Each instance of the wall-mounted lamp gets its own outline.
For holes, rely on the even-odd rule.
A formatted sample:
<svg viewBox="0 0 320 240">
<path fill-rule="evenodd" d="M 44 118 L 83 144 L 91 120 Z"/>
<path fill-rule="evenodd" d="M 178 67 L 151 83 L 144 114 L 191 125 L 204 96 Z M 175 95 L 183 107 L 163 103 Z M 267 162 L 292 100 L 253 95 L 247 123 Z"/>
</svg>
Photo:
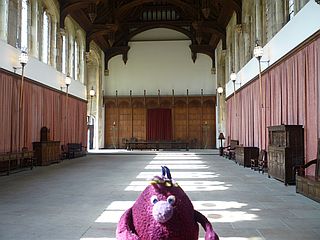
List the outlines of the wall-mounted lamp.
<svg viewBox="0 0 320 240">
<path fill-rule="evenodd" d="M 21 67 L 13 67 L 14 73 L 16 73 L 17 69 L 21 69 L 22 71 L 21 76 L 21 80 L 20 97 L 20 108 L 22 107 L 23 97 L 23 91 L 24 75 L 24 69 L 29 60 L 27 52 L 23 50 L 22 52 L 21 50 L 21 53 L 19 57 L 19 60 Z"/>
<path fill-rule="evenodd" d="M 236 91 L 235 88 L 237 76 L 237 74 L 233 72 L 230 74 L 230 79 L 233 83 L 234 91 L 234 96 Z"/>
<path fill-rule="evenodd" d="M 217 91 L 221 97 L 221 93 L 222 94 L 224 90 L 223 87 L 219 87 L 218 86 Z"/>
<path fill-rule="evenodd" d="M 69 74 L 68 74 L 65 79 L 66 89 L 66 93 L 68 94 L 69 85 L 71 84 L 71 78 Z"/>
<path fill-rule="evenodd" d="M 261 68 L 261 63 L 265 63 L 264 62 L 268 63 L 268 67 L 269 65 L 270 60 L 262 61 L 261 59 L 263 55 L 263 50 L 262 46 L 259 45 L 259 41 L 257 39 L 256 41 L 256 45 L 255 45 L 253 53 L 255 58 L 258 60 L 259 68 L 259 82 L 260 96 L 261 108 L 265 107 L 263 106 L 262 89 L 262 85 Z"/>
<path fill-rule="evenodd" d="M 237 105 L 236 96 L 236 91 L 235 86 L 236 84 L 240 84 L 241 86 L 241 83 L 236 83 L 237 75 L 236 73 L 232 72 L 230 75 L 230 80 L 233 82 L 234 94 L 235 107 L 236 115 L 237 117 L 237 107 L 236 103 Z"/>
<path fill-rule="evenodd" d="M 18 67 L 14 66 L 13 69 L 15 74 L 18 69 L 22 69 L 22 73 L 23 75 L 24 68 L 28 61 L 29 60 L 28 55 L 26 51 L 22 51 L 19 57 L 19 61 L 21 65 L 21 67 Z"/>
<path fill-rule="evenodd" d="M 67 96 L 69 92 L 69 87 L 71 83 L 71 81 L 72 81 L 70 76 L 68 73 L 64 80 L 64 84 L 61 84 L 60 88 L 62 92 L 64 88 L 65 89 L 66 89 Z"/>
<path fill-rule="evenodd" d="M 218 103 L 219 108 L 219 112 L 221 112 L 221 122 L 223 119 L 223 113 L 221 111 L 221 98 L 222 94 L 224 91 L 223 86 L 222 88 L 221 86 L 217 88 L 217 93 L 219 94 Z"/>
<path fill-rule="evenodd" d="M 91 89 L 89 92 L 90 97 L 91 101 L 90 106 L 90 117 L 92 114 L 92 100 L 95 95 L 95 91 L 93 87 L 93 85 Z"/>
</svg>

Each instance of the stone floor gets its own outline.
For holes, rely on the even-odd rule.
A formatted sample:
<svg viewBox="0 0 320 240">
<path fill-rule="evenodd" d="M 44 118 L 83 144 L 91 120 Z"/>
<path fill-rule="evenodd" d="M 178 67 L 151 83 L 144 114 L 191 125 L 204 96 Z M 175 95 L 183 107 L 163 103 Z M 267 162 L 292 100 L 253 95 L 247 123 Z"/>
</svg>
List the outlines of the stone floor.
<svg viewBox="0 0 320 240">
<path fill-rule="evenodd" d="M 193 152 L 141 152 L 115 152 L 105 155 L 96 154 L 81 158 L 66 161 L 46 167 L 38 167 L 31 171 L 24 171 L 13 175 L 0 177 L 0 239 L 7 240 L 15 239 L 30 240 L 108 240 L 115 239 L 116 223 L 125 209 L 129 208 L 146 185 L 149 177 L 160 174 L 160 165 L 167 165 L 171 170 L 173 178 L 180 184 L 192 200 L 194 207 L 208 217 L 222 240 L 320 240 L 320 204 L 295 193 L 295 186 L 284 186 L 283 183 L 247 168 L 238 165 L 231 161 L 218 156 L 216 151 L 208 151 Z M 203 239 L 202 231 L 199 238 Z"/>
</svg>

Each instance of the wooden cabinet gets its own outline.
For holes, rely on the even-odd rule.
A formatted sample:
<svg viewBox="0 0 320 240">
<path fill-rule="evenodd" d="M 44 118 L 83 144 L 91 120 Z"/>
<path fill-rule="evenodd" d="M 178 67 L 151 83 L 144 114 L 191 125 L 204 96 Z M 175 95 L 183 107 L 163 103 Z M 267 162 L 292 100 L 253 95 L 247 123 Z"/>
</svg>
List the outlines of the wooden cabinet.
<svg viewBox="0 0 320 240">
<path fill-rule="evenodd" d="M 236 161 L 239 165 L 243 165 L 245 167 L 250 167 L 251 165 L 251 159 L 256 158 L 258 158 L 259 152 L 259 148 L 255 147 L 250 147 L 236 146 L 235 151 L 235 155 Z"/>
<path fill-rule="evenodd" d="M 53 163 L 61 161 L 60 160 L 60 141 L 46 141 L 42 142 L 33 142 L 33 146 L 35 157 L 37 161 L 37 165 L 44 166 L 49 165 Z"/>
<path fill-rule="evenodd" d="M 293 171 L 293 167 L 297 165 L 304 165 L 304 134 L 303 129 L 301 125 L 280 125 L 278 126 L 272 126 L 268 127 L 269 140 L 268 151 L 268 175 L 273 177 L 287 184 L 295 184 L 295 175 Z"/>
</svg>

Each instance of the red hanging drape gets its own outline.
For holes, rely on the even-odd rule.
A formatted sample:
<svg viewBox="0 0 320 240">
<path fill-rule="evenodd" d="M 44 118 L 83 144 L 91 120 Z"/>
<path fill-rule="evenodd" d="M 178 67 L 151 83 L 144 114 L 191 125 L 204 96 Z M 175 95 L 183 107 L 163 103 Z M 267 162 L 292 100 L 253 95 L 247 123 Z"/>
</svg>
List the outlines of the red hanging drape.
<svg viewBox="0 0 320 240">
<path fill-rule="evenodd" d="M 263 102 L 264 108 L 261 107 L 259 88 L 259 80 L 257 79 L 249 84 L 235 95 L 237 97 L 232 96 L 227 100 L 227 106 L 226 137 L 230 139 L 239 140 L 239 143 L 245 146 L 254 146 L 267 150 L 268 144 L 268 126 L 284 124 L 293 125 L 303 125 L 304 129 L 304 134 L 305 158 L 306 162 L 316 158 L 317 154 L 317 138 L 320 138 L 320 104 L 319 100 L 320 78 L 320 37 L 319 37 L 292 55 L 288 57 L 278 64 L 272 67 L 262 75 Z M 314 174 L 314 169 L 308 168 L 308 174 Z"/>
<path fill-rule="evenodd" d="M 26 79 L 25 79 L 23 91 L 23 104 L 21 108 L 19 106 L 19 99 L 21 78 L 1 70 L 0 71 L 0 152 L 18 151 L 24 146 L 32 150 L 32 142 L 40 141 L 40 129 L 45 126 L 50 129 L 50 134 L 51 140 L 59 141 L 63 144 L 74 142 L 81 143 L 85 146 L 87 142 L 87 125 L 86 121 L 87 105 L 85 101 L 75 98 L 69 95 L 67 99 L 65 92 L 56 91 L 36 84 Z"/>
<path fill-rule="evenodd" d="M 159 108 L 161 109 L 148 109 L 147 112 L 147 140 L 150 141 L 168 141 L 172 140 L 172 120 L 171 109 L 163 109 Z"/>
</svg>

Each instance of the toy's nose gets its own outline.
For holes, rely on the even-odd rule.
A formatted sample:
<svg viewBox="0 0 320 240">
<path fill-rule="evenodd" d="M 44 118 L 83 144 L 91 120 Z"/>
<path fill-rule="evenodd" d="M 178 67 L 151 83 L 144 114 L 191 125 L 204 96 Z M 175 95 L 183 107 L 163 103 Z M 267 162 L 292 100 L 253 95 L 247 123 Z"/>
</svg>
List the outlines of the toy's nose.
<svg viewBox="0 0 320 240">
<path fill-rule="evenodd" d="M 167 221 L 172 217 L 173 213 L 173 207 L 168 202 L 164 201 L 158 201 L 153 207 L 152 213 L 155 220 L 161 223 L 163 223 Z"/>
</svg>

